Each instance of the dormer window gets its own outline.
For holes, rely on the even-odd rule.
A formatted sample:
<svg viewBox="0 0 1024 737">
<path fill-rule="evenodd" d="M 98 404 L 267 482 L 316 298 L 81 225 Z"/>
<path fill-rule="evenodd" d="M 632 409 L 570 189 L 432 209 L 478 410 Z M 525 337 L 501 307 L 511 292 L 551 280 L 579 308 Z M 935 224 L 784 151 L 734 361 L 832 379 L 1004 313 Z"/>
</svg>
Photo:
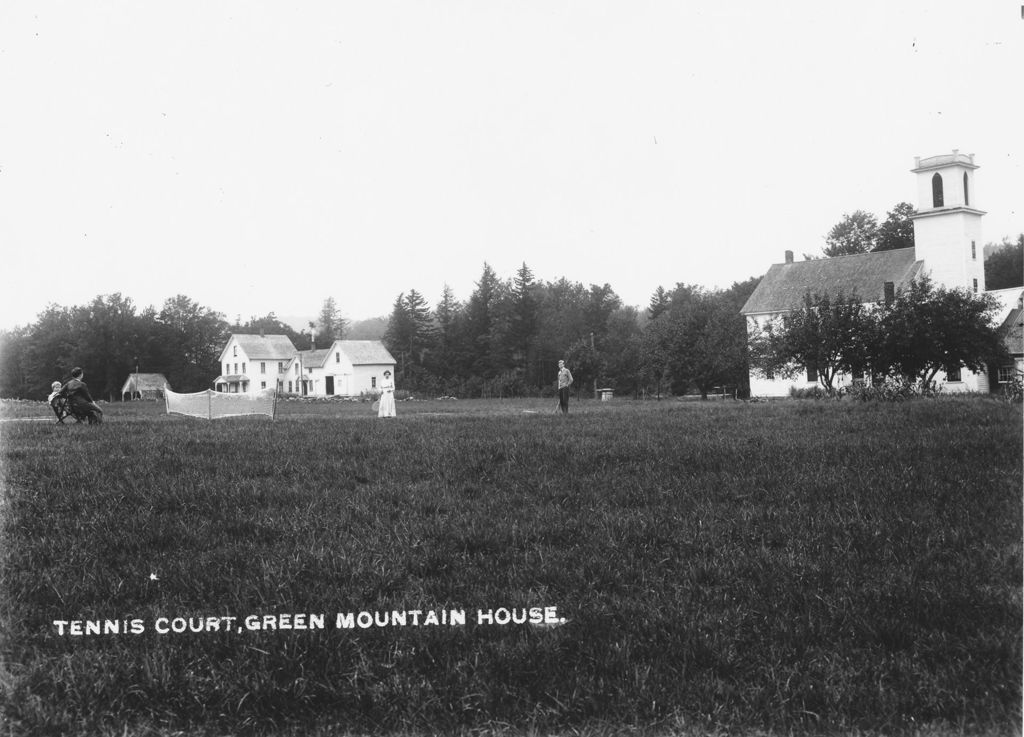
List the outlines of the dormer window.
<svg viewBox="0 0 1024 737">
<path fill-rule="evenodd" d="M 944 206 L 943 187 L 942 176 L 936 172 L 932 178 L 932 184 L 933 208 L 939 208 Z"/>
</svg>

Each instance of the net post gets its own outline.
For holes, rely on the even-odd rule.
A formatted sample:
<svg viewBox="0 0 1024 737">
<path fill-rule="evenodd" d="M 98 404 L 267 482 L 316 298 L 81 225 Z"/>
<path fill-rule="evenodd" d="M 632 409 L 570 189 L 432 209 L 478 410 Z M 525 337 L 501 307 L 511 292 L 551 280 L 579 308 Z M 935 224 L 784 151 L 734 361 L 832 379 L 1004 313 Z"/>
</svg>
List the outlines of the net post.
<svg viewBox="0 0 1024 737">
<path fill-rule="evenodd" d="M 276 420 L 276 412 L 277 396 L 276 387 L 274 390 L 274 396 L 272 408 L 272 421 Z"/>
<path fill-rule="evenodd" d="M 212 420 L 212 395 L 211 390 L 207 389 L 208 409 L 208 419 Z"/>
</svg>

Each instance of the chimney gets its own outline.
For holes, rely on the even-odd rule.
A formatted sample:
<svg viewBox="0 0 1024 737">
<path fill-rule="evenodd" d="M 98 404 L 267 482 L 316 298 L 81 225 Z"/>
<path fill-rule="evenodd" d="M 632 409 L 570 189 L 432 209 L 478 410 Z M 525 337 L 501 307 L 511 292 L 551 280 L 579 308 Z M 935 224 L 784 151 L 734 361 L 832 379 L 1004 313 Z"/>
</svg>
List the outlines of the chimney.
<svg viewBox="0 0 1024 737">
<path fill-rule="evenodd" d="M 895 296 L 894 282 L 890 281 L 886 281 L 883 285 L 884 303 L 887 305 L 893 303 Z"/>
<path fill-rule="evenodd" d="M 785 250 L 785 263 L 790 264 L 788 263 L 793 263 L 793 250 Z"/>
</svg>

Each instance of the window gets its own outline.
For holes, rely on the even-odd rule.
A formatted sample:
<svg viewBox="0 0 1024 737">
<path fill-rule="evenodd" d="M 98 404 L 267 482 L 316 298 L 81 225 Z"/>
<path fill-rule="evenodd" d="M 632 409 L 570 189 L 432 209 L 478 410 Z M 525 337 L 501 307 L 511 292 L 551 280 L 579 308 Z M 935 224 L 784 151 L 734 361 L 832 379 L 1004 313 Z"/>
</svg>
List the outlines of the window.
<svg viewBox="0 0 1024 737">
<path fill-rule="evenodd" d="M 261 389 L 266 389 L 266 383 L 265 381 L 261 381 Z"/>
<path fill-rule="evenodd" d="M 224 374 L 228 376 L 231 372 L 230 371 L 230 364 L 226 363 L 224 366 Z"/>
<path fill-rule="evenodd" d="M 977 278 L 975 278 L 971 281 L 973 281 L 973 291 L 976 295 L 978 292 L 978 282 Z"/>
<path fill-rule="evenodd" d="M 285 370 L 283 362 L 278 362 L 278 373 L 284 373 Z"/>
<path fill-rule="evenodd" d="M 290 379 L 288 382 L 288 392 L 291 393 L 293 392 L 293 383 Z"/>
<path fill-rule="evenodd" d="M 340 352 L 336 352 L 336 363 L 340 363 Z"/>
<path fill-rule="evenodd" d="M 307 373 L 311 375 L 313 370 L 313 368 L 311 367 L 307 369 Z"/>
<path fill-rule="evenodd" d="M 246 372 L 246 364 L 244 361 L 242 364 L 242 373 L 245 374 Z"/>
<path fill-rule="evenodd" d="M 818 373 L 816 367 L 812 365 L 807 365 L 807 382 L 817 382 L 818 378 Z"/>
<path fill-rule="evenodd" d="M 233 346 L 233 357 L 237 357 L 237 345 L 235 346 Z"/>
<path fill-rule="evenodd" d="M 1017 373 L 1014 365 L 1010 365 L 1008 366 L 1000 366 L 997 371 L 997 379 L 999 383 L 1006 383 L 1012 381 Z"/>
<path fill-rule="evenodd" d="M 961 368 L 958 366 L 954 367 L 947 367 L 946 372 L 946 377 L 947 381 L 952 382 L 958 382 L 962 381 L 961 376 Z"/>
<path fill-rule="evenodd" d="M 260 366 L 260 370 L 261 374 L 265 374 L 266 372 L 266 363 L 261 361 Z"/>
<path fill-rule="evenodd" d="M 933 207 L 938 208 L 944 206 L 943 188 L 943 184 L 941 176 L 939 173 L 935 173 L 932 179 L 932 185 Z"/>
<path fill-rule="evenodd" d="M 237 361 L 234 365 L 234 372 L 237 376 L 238 372 L 238 365 Z"/>
<path fill-rule="evenodd" d="M 972 241 L 971 244 L 971 254 L 972 260 L 976 260 L 976 241 Z"/>
<path fill-rule="evenodd" d="M 968 175 L 964 171 L 963 178 L 964 206 L 969 206 L 968 181 Z"/>
<path fill-rule="evenodd" d="M 371 377 L 371 388 L 376 388 L 376 377 Z"/>
</svg>

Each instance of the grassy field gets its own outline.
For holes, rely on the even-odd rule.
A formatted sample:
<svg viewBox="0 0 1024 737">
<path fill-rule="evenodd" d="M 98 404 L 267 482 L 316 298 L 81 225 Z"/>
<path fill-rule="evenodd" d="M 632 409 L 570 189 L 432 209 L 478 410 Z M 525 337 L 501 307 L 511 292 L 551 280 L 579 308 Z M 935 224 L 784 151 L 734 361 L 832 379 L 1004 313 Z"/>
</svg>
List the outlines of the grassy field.
<svg viewBox="0 0 1024 737">
<path fill-rule="evenodd" d="M 281 402 L 277 419 L 231 418 L 209 422 L 162 414 L 162 404 L 110 404 L 103 426 L 55 426 L 40 403 L 6 404 L 0 426 L 4 477 L 0 702 L 9 734 L 299 734 L 500 732 L 632 734 L 1021 734 L 1022 430 L 1020 408 L 989 400 L 945 398 L 886 405 L 839 402 L 575 402 L 568 417 L 553 414 L 554 400 L 402 402 L 397 420 L 376 421 L 366 404 Z M 428 612 L 447 618 L 464 611 L 466 624 L 428 624 Z M 285 616 L 312 629 L 263 629 Z"/>
</svg>

